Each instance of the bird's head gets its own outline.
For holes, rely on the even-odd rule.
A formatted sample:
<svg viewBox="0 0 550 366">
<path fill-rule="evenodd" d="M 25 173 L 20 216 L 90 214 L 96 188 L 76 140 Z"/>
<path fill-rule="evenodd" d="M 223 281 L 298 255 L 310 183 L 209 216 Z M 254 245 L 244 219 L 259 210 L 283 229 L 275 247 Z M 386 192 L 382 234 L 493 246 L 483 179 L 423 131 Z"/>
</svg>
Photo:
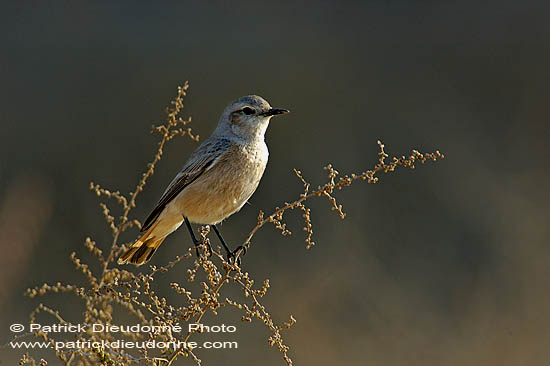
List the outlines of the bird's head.
<svg viewBox="0 0 550 366">
<path fill-rule="evenodd" d="M 240 138 L 247 140 L 253 139 L 259 137 L 262 139 L 269 124 L 270 119 L 275 116 L 289 113 L 288 109 L 272 108 L 268 102 L 260 96 L 253 95 L 249 95 L 237 99 L 226 107 L 220 119 L 218 128 L 229 129 L 235 135 Z"/>
</svg>

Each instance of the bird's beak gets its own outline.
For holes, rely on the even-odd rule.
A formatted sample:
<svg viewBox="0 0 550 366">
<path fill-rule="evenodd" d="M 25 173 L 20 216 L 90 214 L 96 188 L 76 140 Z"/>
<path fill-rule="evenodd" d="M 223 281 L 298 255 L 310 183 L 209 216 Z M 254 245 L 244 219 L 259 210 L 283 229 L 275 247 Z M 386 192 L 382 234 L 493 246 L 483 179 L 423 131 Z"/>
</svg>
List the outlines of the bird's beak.
<svg viewBox="0 0 550 366">
<path fill-rule="evenodd" d="M 264 116 L 273 116 L 277 115 L 290 113 L 290 111 L 286 109 L 274 108 L 273 108 L 261 114 Z"/>
</svg>

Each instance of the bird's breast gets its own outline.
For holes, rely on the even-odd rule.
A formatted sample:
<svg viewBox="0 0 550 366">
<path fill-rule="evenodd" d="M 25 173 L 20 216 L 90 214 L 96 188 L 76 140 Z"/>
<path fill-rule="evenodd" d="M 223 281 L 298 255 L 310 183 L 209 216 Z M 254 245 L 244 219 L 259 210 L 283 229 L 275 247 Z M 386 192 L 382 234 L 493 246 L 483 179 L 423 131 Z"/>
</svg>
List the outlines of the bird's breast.
<svg viewBox="0 0 550 366">
<path fill-rule="evenodd" d="M 268 157 L 267 147 L 262 140 L 262 144 L 248 145 L 233 145 L 231 149 L 220 157 L 219 161 L 195 181 L 184 189 L 177 198 L 177 205 L 181 212 L 193 222 L 204 224 L 214 224 L 219 222 L 239 210 L 256 190 L 267 165 Z"/>
</svg>

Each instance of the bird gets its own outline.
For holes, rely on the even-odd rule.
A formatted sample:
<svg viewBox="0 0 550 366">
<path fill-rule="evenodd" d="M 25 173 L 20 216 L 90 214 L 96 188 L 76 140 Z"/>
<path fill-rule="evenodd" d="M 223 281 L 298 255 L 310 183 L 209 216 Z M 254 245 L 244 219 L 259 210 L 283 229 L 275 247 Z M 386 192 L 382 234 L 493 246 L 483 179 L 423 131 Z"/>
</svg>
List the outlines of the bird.
<svg viewBox="0 0 550 366">
<path fill-rule="evenodd" d="M 225 108 L 213 133 L 192 153 L 183 167 L 168 186 L 155 207 L 140 228 L 141 236 L 118 258 L 118 264 L 132 263 L 138 266 L 148 262 L 167 236 L 176 230 L 185 222 L 198 254 L 199 241 L 195 237 L 191 224 L 211 225 L 227 253 L 228 262 L 240 247 L 232 251 L 224 240 L 216 225 L 240 210 L 253 194 L 257 188 L 267 165 L 269 153 L 265 140 L 265 133 L 272 117 L 290 113 L 288 109 L 274 108 L 262 97 L 255 95 L 248 95 L 236 99 Z"/>
</svg>

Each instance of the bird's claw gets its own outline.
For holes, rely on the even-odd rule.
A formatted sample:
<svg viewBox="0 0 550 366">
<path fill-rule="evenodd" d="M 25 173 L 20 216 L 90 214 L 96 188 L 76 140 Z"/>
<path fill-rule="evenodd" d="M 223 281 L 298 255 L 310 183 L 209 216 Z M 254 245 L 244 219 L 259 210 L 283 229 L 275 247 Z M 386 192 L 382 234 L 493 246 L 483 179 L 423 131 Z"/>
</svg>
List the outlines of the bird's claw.
<svg viewBox="0 0 550 366">
<path fill-rule="evenodd" d="M 228 262 L 232 263 L 233 262 L 238 266 L 242 265 L 241 264 L 241 255 L 245 255 L 247 251 L 247 248 L 243 245 L 241 245 L 231 252 L 228 252 Z"/>
<path fill-rule="evenodd" d="M 206 247 L 206 258 L 211 257 L 213 253 L 212 248 L 209 242 L 204 243 L 204 244 Z M 200 253 L 199 248 L 201 245 L 201 243 L 197 243 L 195 246 L 196 254 L 197 254 L 197 258 L 199 258 L 201 257 Z"/>
</svg>

